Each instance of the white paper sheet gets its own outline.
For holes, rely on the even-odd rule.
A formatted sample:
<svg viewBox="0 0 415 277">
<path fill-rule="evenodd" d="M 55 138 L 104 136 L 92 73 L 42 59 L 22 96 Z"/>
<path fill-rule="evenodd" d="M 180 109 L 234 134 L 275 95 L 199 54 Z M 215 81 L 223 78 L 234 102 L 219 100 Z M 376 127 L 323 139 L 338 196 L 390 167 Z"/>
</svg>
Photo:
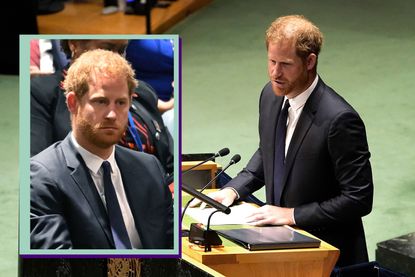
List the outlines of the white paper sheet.
<svg viewBox="0 0 415 277">
<path fill-rule="evenodd" d="M 246 217 L 258 208 L 253 205 L 247 203 L 243 203 L 236 206 L 231 207 L 231 214 L 227 215 L 221 212 L 217 212 L 212 216 L 210 221 L 210 225 L 220 225 L 243 224 L 248 224 L 246 221 Z M 199 223 L 202 223 L 206 225 L 209 217 L 216 209 L 212 208 L 207 208 L 201 209 L 198 207 L 194 208 L 187 208 L 186 214 L 193 218 L 193 219 Z"/>
</svg>

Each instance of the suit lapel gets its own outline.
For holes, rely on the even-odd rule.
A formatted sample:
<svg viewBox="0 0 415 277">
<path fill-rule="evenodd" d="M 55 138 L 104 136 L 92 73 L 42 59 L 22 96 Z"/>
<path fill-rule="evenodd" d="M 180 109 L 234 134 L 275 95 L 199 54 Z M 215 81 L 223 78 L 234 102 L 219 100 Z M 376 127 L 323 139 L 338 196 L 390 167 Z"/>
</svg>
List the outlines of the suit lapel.
<svg viewBox="0 0 415 277">
<path fill-rule="evenodd" d="M 72 179 L 82 192 L 83 195 L 86 199 L 90 207 L 84 207 L 90 209 L 95 216 L 107 238 L 111 245 L 113 242 L 112 236 L 107 217 L 107 213 L 90 174 L 87 167 L 84 162 L 81 156 L 75 148 L 71 141 L 69 134 L 62 143 L 62 147 L 68 168 L 72 170 L 71 175 Z"/>
<path fill-rule="evenodd" d="M 324 88 L 324 84 L 320 78 L 317 86 L 311 94 L 305 105 L 298 121 L 294 132 L 290 142 L 289 148 L 287 152 L 286 161 L 286 168 L 285 170 L 282 184 L 283 186 L 282 195 L 284 192 L 284 188 L 286 184 L 287 179 L 292 167 L 299 149 L 313 122 L 315 117 L 315 113 L 317 112 L 320 101 Z"/>
<path fill-rule="evenodd" d="M 146 241 L 147 237 L 144 235 L 148 234 L 143 229 L 147 225 L 143 222 L 142 215 L 142 211 L 146 211 L 146 207 L 141 207 L 142 203 L 144 203 L 142 197 L 149 197 L 143 193 L 140 189 L 142 187 L 138 185 L 137 182 L 141 182 L 137 176 L 137 167 L 131 165 L 132 161 L 128 159 L 125 155 L 120 154 L 120 146 L 116 146 L 115 151 L 115 158 L 118 166 L 120 170 L 124 188 L 129 206 L 131 210 L 138 233 L 143 247 L 146 248 Z M 141 210 L 141 216 L 139 215 Z"/>
<path fill-rule="evenodd" d="M 274 192 L 274 183 L 273 179 L 274 173 L 274 160 L 276 141 L 276 127 L 283 103 L 284 97 L 276 97 L 272 92 L 272 98 L 273 98 L 268 107 L 269 111 L 265 111 L 264 114 L 269 114 L 269 118 L 264 120 L 270 123 L 266 125 L 272 128 L 264 128 L 264 136 L 263 140 L 266 144 L 262 146 L 264 150 L 262 154 L 264 157 L 265 161 L 263 164 L 268 168 L 264 168 L 264 172 L 270 172 L 270 174 L 265 174 L 265 183 L 270 184 L 266 191 L 267 195 L 267 199 L 273 204 Z"/>
</svg>

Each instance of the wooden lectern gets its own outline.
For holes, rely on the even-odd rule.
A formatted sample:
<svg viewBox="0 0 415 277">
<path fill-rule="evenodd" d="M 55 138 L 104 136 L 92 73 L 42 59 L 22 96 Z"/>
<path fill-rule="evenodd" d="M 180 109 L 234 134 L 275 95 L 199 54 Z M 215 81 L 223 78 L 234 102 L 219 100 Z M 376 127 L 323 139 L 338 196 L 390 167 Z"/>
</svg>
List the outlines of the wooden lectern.
<svg viewBox="0 0 415 277">
<path fill-rule="evenodd" d="M 188 237 L 182 237 L 182 255 L 185 260 L 196 265 L 202 264 L 222 275 L 227 276 L 282 276 L 286 277 L 295 276 L 330 276 L 331 273 L 339 256 L 340 250 L 321 240 L 320 248 L 306 248 L 258 251 L 250 251 L 222 237 L 223 245 L 218 247 L 212 247 L 212 252 L 205 252 L 204 247 L 193 244 L 189 242 Z M 183 223 L 187 228 L 193 220 L 187 214 L 184 219 Z M 183 204 L 190 196 L 183 192 Z M 304 231 L 296 228 L 298 232 L 313 237 L 315 237 Z"/>
<path fill-rule="evenodd" d="M 211 180 L 215 177 L 216 172 L 221 169 L 221 166 L 214 162 L 209 161 L 195 168 L 192 172 L 188 172 L 188 175 L 182 177 L 185 183 L 189 182 L 192 187 L 197 188 L 201 188 Z M 199 161 L 186 161 L 182 163 L 182 171 L 187 170 L 199 163 Z M 209 188 L 216 188 L 216 184 L 214 181 Z"/>
<path fill-rule="evenodd" d="M 287 277 L 294 276 L 330 276 L 330 275 L 339 255 L 338 249 L 322 241 L 319 248 L 308 248 L 260 251 L 250 251 L 222 238 L 225 246 L 217 248 L 212 248 L 212 252 L 204 252 L 204 247 L 200 247 L 189 243 L 188 238 L 186 237 L 182 239 L 182 249 L 183 257 L 190 262 L 194 261 L 205 265 L 226 276 L 283 276 Z M 311 236 L 310 234 L 300 230 L 304 234 Z"/>
</svg>

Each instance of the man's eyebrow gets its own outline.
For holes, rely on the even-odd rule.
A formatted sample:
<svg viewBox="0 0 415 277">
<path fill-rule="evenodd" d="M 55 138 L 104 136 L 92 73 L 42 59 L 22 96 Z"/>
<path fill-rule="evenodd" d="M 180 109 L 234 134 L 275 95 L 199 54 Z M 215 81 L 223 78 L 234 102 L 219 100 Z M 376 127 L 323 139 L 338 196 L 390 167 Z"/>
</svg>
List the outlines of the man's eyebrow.
<svg viewBox="0 0 415 277">
<path fill-rule="evenodd" d="M 121 100 L 126 100 L 127 101 L 131 98 L 127 97 L 120 97 L 115 99 L 118 101 Z"/>
<path fill-rule="evenodd" d="M 109 99 L 107 97 L 103 96 L 93 96 L 89 99 L 92 100 L 96 100 Z"/>
</svg>

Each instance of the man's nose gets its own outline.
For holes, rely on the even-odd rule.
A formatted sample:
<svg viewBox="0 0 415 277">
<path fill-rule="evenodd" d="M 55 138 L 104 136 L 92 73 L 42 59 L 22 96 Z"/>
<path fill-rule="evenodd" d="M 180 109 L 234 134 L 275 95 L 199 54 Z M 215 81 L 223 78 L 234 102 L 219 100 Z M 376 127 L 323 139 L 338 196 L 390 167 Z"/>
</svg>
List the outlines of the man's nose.
<svg viewBox="0 0 415 277">
<path fill-rule="evenodd" d="M 115 119 L 117 115 L 116 111 L 115 110 L 115 105 L 109 105 L 109 108 L 106 114 L 106 118 L 111 119 Z"/>
<path fill-rule="evenodd" d="M 282 73 L 281 68 L 277 62 L 272 68 L 271 71 L 272 76 L 276 77 L 280 77 Z"/>
</svg>

